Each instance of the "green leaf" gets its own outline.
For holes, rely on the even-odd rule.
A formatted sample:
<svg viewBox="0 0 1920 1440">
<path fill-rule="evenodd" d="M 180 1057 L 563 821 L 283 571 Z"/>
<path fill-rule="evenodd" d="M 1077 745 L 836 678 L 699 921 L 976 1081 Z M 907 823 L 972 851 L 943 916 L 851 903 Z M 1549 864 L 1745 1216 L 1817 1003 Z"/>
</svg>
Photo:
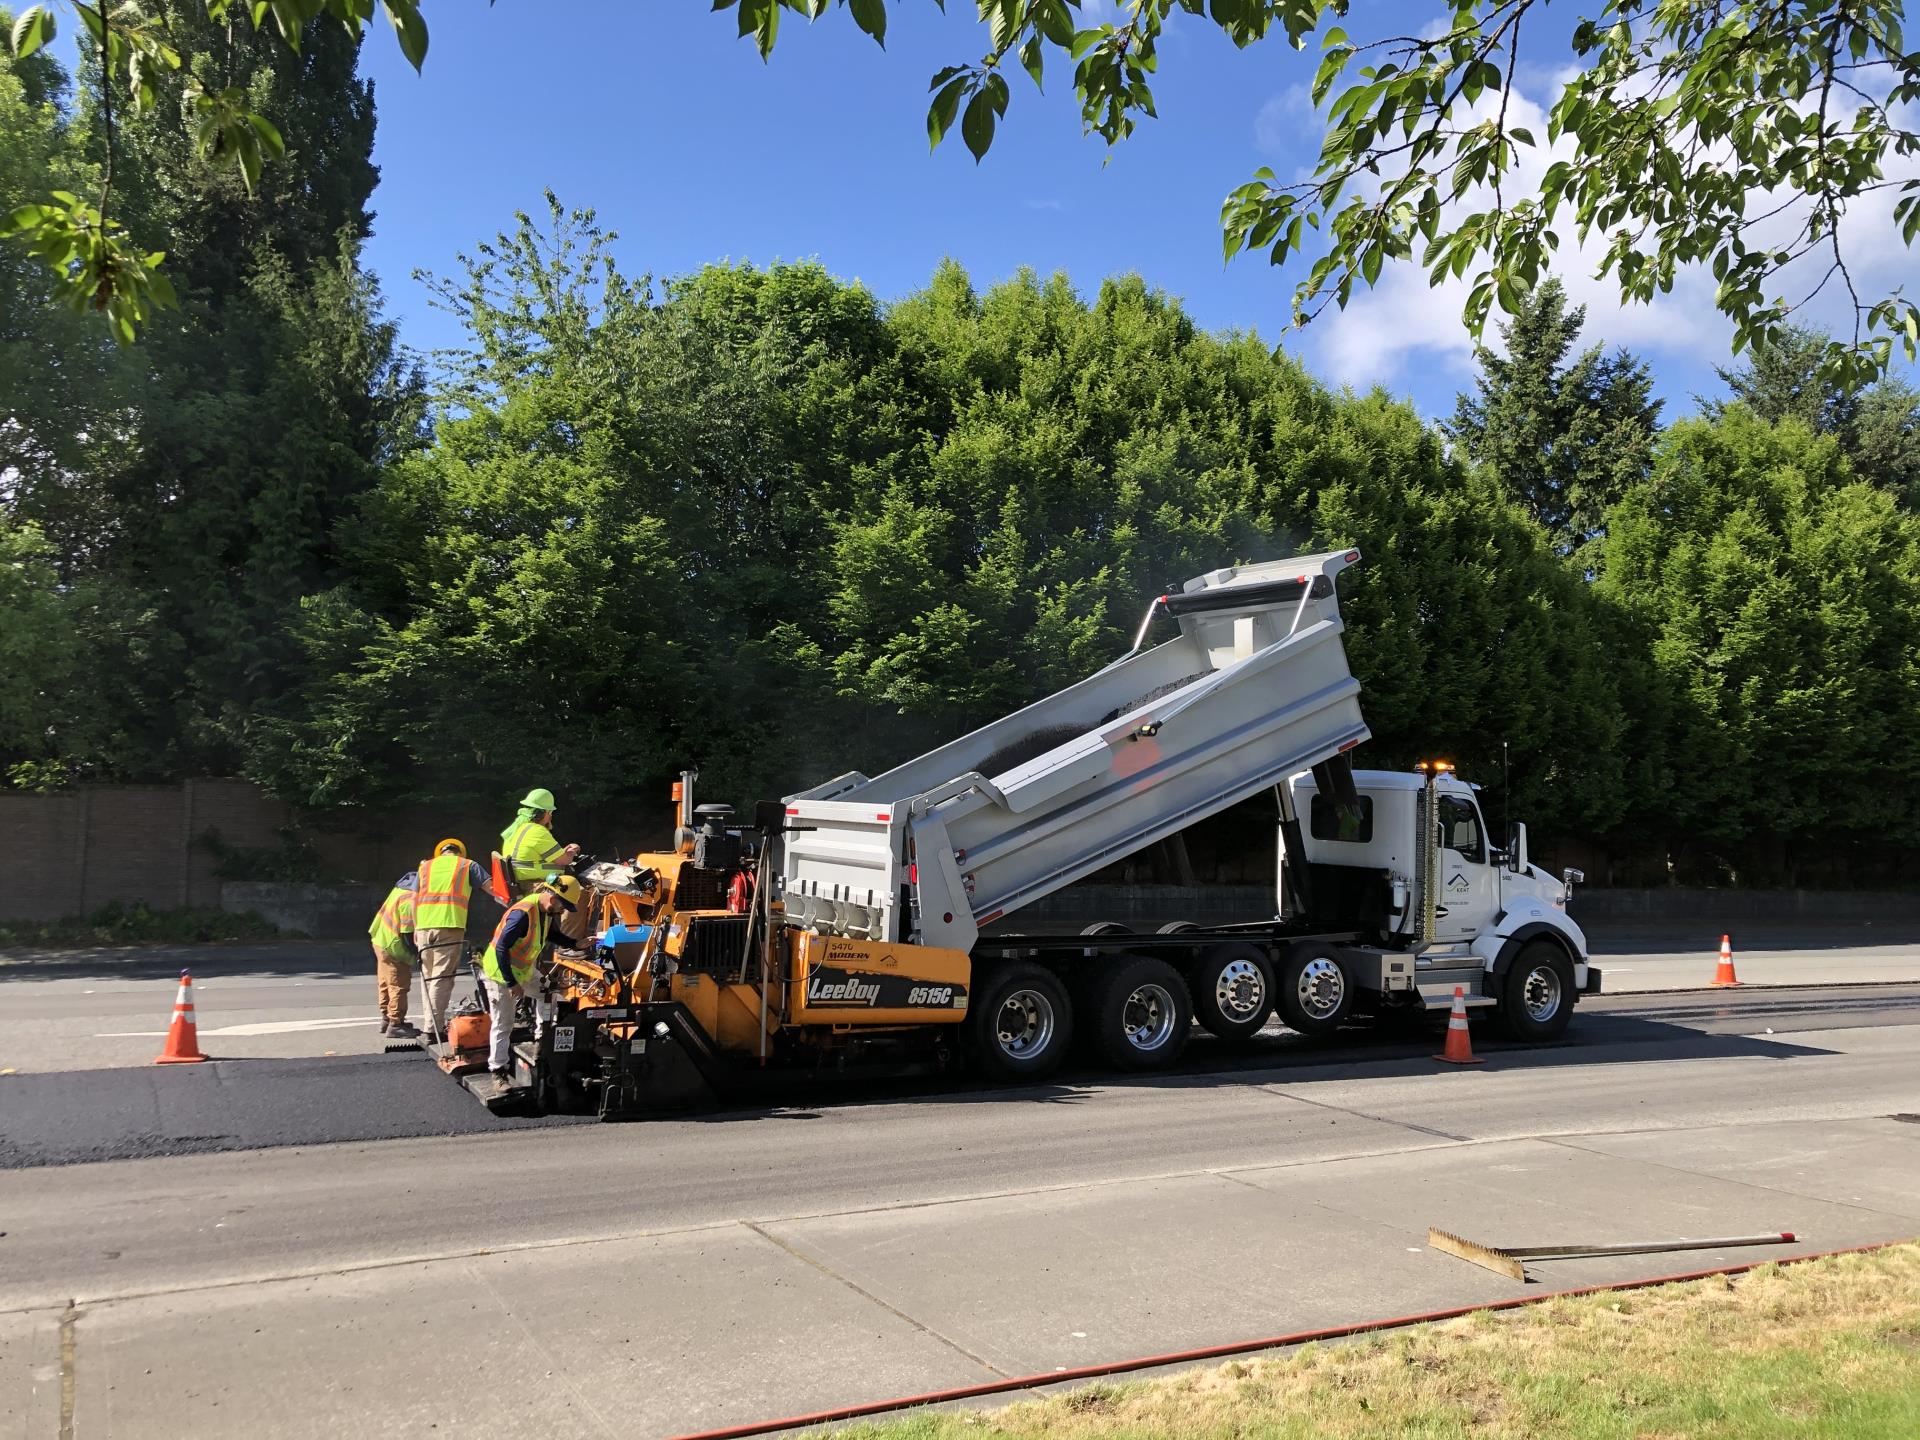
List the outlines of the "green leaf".
<svg viewBox="0 0 1920 1440">
<path fill-rule="evenodd" d="M 55 20 L 52 12 L 45 6 L 35 5 L 21 13 L 16 20 L 11 33 L 12 50 L 17 58 L 24 58 L 32 54 L 53 39 L 55 34 Z"/>
<path fill-rule="evenodd" d="M 884 0 L 849 0 L 849 7 L 858 26 L 884 48 L 887 24 L 887 18 Z"/>
<path fill-rule="evenodd" d="M 1035 22 L 1041 34 L 1049 42 L 1062 48 L 1069 48 L 1073 44 L 1074 34 L 1071 15 L 1064 0 L 1040 0 L 1035 11 Z"/>
<path fill-rule="evenodd" d="M 261 142 L 277 157 L 285 157 L 285 145 L 281 134 L 275 126 L 263 116 L 250 113 L 246 118 Z"/>
<path fill-rule="evenodd" d="M 1043 89 L 1043 56 L 1042 37 L 1038 35 L 1029 37 L 1020 49 L 1020 60 L 1036 87 Z"/>
<path fill-rule="evenodd" d="M 977 163 L 983 159 L 992 143 L 996 121 L 995 103 L 984 87 L 969 103 L 962 118 L 962 133 L 964 141 Z"/>
<path fill-rule="evenodd" d="M 428 31 L 416 0 L 383 0 L 385 12 L 395 31 L 403 55 L 417 72 L 421 72 L 428 49 Z"/>
<path fill-rule="evenodd" d="M 988 21 L 991 42 L 996 55 L 1004 52 L 1018 31 L 1021 12 L 1018 0 L 983 0 L 983 8 Z"/>
<path fill-rule="evenodd" d="M 970 76 L 963 72 L 948 81 L 931 102 L 927 119 L 930 148 L 937 148 L 952 124 L 960 99 L 968 87 Z"/>
</svg>

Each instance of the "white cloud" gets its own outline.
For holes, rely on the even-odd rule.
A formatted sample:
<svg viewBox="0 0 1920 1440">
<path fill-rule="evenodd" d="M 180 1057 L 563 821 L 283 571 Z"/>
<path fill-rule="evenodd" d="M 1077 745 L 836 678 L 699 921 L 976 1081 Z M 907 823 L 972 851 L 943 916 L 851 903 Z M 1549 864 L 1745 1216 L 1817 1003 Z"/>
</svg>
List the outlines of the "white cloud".
<svg viewBox="0 0 1920 1440">
<path fill-rule="evenodd" d="M 1294 156 L 1300 152 L 1303 133 L 1307 138 L 1308 154 L 1316 153 L 1320 125 L 1315 119 L 1309 91 L 1305 85 L 1295 84 L 1266 101 L 1256 116 L 1254 127 L 1256 147 L 1262 152 L 1277 156 Z"/>
<path fill-rule="evenodd" d="M 1306 343 L 1334 381 L 1358 387 L 1392 383 L 1414 366 L 1435 366 L 1463 376 L 1472 370 L 1473 343 L 1461 319 L 1477 265 L 1463 278 L 1431 287 L 1416 254 L 1415 260 L 1388 264 L 1373 290 L 1357 289 L 1345 312 L 1329 306 L 1306 331 Z M 1579 245 L 1565 216 L 1557 227 L 1562 243 L 1554 268 L 1572 303 L 1588 307 L 1583 339 L 1611 346 L 1624 345 L 1646 355 L 1725 362 L 1733 325 L 1713 305 L 1716 284 L 1705 265 L 1682 268 L 1671 291 L 1644 305 L 1622 303 L 1616 278 L 1595 276 L 1606 247 L 1602 239 Z M 1901 243 L 1891 215 L 1899 192 L 1885 189 L 1855 201 L 1841 229 L 1841 242 L 1863 300 L 1885 294 L 1913 269 L 1915 255 Z M 1851 303 L 1837 277 L 1797 318 L 1849 335 L 1852 329 Z M 1505 189 L 1509 198 L 1534 191 L 1551 161 L 1572 153 L 1565 139 L 1551 150 L 1523 148 Z M 1817 255 L 1806 257 L 1778 276 L 1769 291 L 1796 300 L 1816 285 L 1828 262 Z M 1508 105 L 1507 122 L 1546 136 L 1546 108 L 1517 85 Z M 1748 243 L 1784 243 L 1798 227 L 1792 215 L 1754 228 Z M 1494 197 L 1479 189 L 1450 208 L 1455 215 L 1484 210 Z M 1496 305 L 1484 341 L 1495 346 L 1501 313 Z M 1542 90 L 1555 96 L 1567 76 L 1556 71 Z M 1490 114 L 1494 101 L 1475 107 L 1475 120 Z M 1766 210 L 1766 199 L 1756 194 L 1750 213 Z"/>
</svg>

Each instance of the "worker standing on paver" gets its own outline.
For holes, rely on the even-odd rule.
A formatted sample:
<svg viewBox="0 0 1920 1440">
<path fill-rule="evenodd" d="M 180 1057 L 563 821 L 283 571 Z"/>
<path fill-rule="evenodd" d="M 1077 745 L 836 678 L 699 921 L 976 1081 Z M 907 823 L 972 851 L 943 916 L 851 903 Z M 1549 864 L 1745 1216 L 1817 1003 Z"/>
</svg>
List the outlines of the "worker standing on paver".
<svg viewBox="0 0 1920 1440">
<path fill-rule="evenodd" d="M 444 1038 L 447 1012 L 465 944 L 471 897 L 477 891 L 486 894 L 489 882 L 485 871 L 467 857 L 465 846 L 458 838 L 447 838 L 437 844 L 432 858 L 422 861 L 413 878 L 415 928 L 413 940 L 420 956 L 430 1031 L 435 1040 Z"/>
<path fill-rule="evenodd" d="M 508 863 L 511 883 L 516 894 L 523 897 L 531 893 L 548 873 L 565 867 L 577 857 L 581 848 L 576 844 L 560 845 L 551 832 L 557 801 L 547 788 L 533 788 L 524 798 L 514 821 L 503 831 L 500 853 Z"/>
<path fill-rule="evenodd" d="M 517 1000 L 534 981 L 536 961 L 553 941 L 559 916 L 575 911 L 583 892 L 579 881 L 570 875 L 552 874 L 535 884 L 532 892 L 509 907 L 480 958 L 481 985 L 490 1013 L 488 1071 L 502 1085 L 510 1081 L 512 1062 L 511 1036 Z M 536 1000 L 536 1041 L 544 1027 L 544 1016 Z"/>
<path fill-rule="evenodd" d="M 395 885 L 370 925 L 369 934 L 376 962 L 381 1034 L 402 1038 L 417 1036 L 418 1032 L 407 1020 L 412 964 L 414 960 L 415 896 L 413 890 Z"/>
</svg>

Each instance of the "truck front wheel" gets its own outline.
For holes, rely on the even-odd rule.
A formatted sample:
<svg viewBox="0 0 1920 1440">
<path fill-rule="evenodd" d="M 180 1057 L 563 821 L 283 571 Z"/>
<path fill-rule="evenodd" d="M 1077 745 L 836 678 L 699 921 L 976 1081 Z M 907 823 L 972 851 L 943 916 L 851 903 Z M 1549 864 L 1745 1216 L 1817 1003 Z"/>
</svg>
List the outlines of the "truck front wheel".
<svg viewBox="0 0 1920 1440">
<path fill-rule="evenodd" d="M 1173 1064 L 1185 1049 L 1194 1015 L 1186 983 L 1170 963 L 1151 956 L 1122 954 L 1112 957 L 1110 970 L 1098 978 L 1091 990 L 1087 1020 L 1101 1054 L 1116 1068 L 1131 1071 L 1155 1070 Z"/>
<path fill-rule="evenodd" d="M 1351 1016 L 1355 997 L 1352 982 L 1338 958 L 1326 950 L 1303 946 L 1287 954 L 1280 968 L 1277 1001 L 1278 1012 L 1286 1025 L 1303 1036 L 1314 1037 L 1332 1033 Z"/>
<path fill-rule="evenodd" d="M 1042 1079 L 1059 1067 L 1066 1055 L 1072 1038 L 1073 1016 L 1065 989 L 1055 974 L 1036 964 L 1021 962 L 993 970 L 973 997 L 965 1023 L 975 1064 L 988 1078 L 1013 1081 Z"/>
<path fill-rule="evenodd" d="M 1537 1043 L 1557 1039 L 1569 1026 L 1575 1001 L 1573 966 L 1564 951 L 1550 940 L 1536 940 L 1524 945 L 1509 967 L 1500 987 L 1501 1017 L 1504 1028 L 1516 1039 Z"/>
<path fill-rule="evenodd" d="M 1264 949 L 1248 943 L 1232 943 L 1210 949 L 1192 966 L 1191 977 L 1195 1016 L 1204 1029 L 1223 1040 L 1242 1044 L 1261 1032 L 1274 1006 L 1274 979 L 1270 962 Z"/>
</svg>

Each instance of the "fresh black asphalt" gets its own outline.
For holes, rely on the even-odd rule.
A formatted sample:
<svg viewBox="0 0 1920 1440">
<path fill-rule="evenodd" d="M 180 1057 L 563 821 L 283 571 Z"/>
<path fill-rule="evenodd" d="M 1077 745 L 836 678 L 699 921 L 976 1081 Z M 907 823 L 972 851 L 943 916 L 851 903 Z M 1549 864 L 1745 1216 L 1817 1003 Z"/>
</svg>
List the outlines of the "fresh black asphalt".
<svg viewBox="0 0 1920 1440">
<path fill-rule="evenodd" d="M 381 1055 L 278 1060 L 235 1060 L 183 1066 L 106 1069 L 0 1077 L 0 1169 L 275 1147 L 485 1133 L 593 1122 L 583 1116 L 495 1117 L 416 1050 Z M 1584 1004 L 1564 1045 L 1516 1052 L 1476 1032 L 1476 1045 L 1499 1060 L 1532 1065 L 1590 1064 L 1706 1053 L 1785 1053 L 1799 1046 L 1763 1038 L 1773 1030 L 1799 1037 L 1828 1028 L 1920 1023 L 1920 985 L 1608 996 Z M 1436 1036 L 1406 1029 L 1385 1033 L 1357 1031 L 1317 1044 L 1280 1031 L 1236 1052 L 1198 1036 L 1175 1077 L 1217 1075 L 1229 1081 L 1235 1070 L 1331 1066 L 1369 1073 L 1426 1067 Z M 838 1104 L 982 1087 L 950 1079 L 835 1084 L 830 1096 Z M 791 1099 L 817 1101 L 829 1097 L 793 1078 Z M 1069 1076 L 1068 1080 L 1112 1081 L 1113 1076 Z M 1153 1084 L 1156 1077 L 1140 1077 L 1125 1083 Z"/>
</svg>

